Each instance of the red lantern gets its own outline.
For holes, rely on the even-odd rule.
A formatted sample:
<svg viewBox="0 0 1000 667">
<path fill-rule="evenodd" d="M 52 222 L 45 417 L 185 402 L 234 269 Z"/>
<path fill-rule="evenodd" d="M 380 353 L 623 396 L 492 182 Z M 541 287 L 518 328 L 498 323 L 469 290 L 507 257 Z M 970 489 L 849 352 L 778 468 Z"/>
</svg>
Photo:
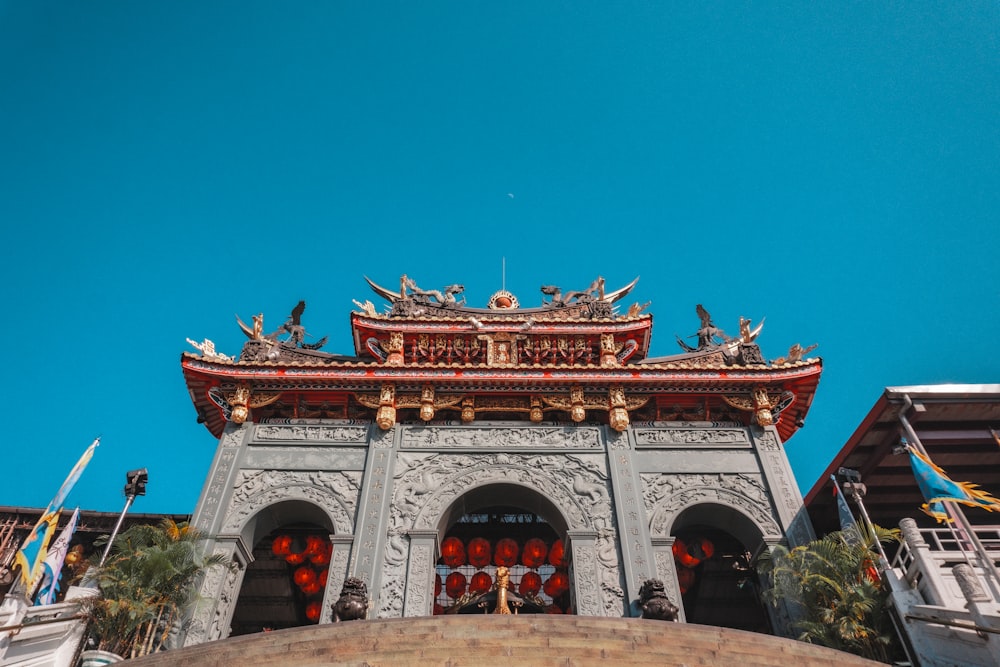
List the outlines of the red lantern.
<svg viewBox="0 0 1000 667">
<path fill-rule="evenodd" d="M 544 541 L 538 538 L 531 538 L 525 543 L 522 554 L 521 561 L 524 566 L 531 568 L 536 568 L 542 565 L 545 561 L 546 556 L 548 552 L 548 548 Z"/>
<path fill-rule="evenodd" d="M 552 546 L 549 551 L 548 558 L 548 563 L 556 567 L 560 567 L 564 565 L 564 546 L 562 540 L 557 540 Z"/>
<path fill-rule="evenodd" d="M 510 538 L 503 538 L 497 542 L 494 555 L 494 563 L 498 566 L 502 566 L 511 567 L 516 563 L 519 550 L 517 542 Z"/>
<path fill-rule="evenodd" d="M 442 582 L 440 574 L 435 574 L 434 594 L 436 598 L 440 595 L 442 588 Z"/>
<path fill-rule="evenodd" d="M 321 587 L 318 581 L 314 581 L 304 585 L 300 587 L 303 593 L 309 596 L 314 595 L 320 592 Z"/>
<path fill-rule="evenodd" d="M 322 607 L 321 602 L 315 601 L 308 604 L 305 609 L 305 614 L 307 619 L 313 622 L 317 622 L 320 617 Z"/>
<path fill-rule="evenodd" d="M 325 588 L 327 584 L 328 580 L 328 568 L 325 568 L 319 572 L 318 578 L 318 582 L 320 586 Z"/>
<path fill-rule="evenodd" d="M 329 564 L 332 556 L 332 544 L 328 543 L 323 543 L 321 549 L 317 552 L 309 556 L 309 560 L 315 565 L 324 566 Z"/>
<path fill-rule="evenodd" d="M 305 554 L 299 553 L 289 553 L 285 558 L 286 562 L 292 565 L 300 565 L 305 562 L 306 558 Z"/>
<path fill-rule="evenodd" d="M 290 550 L 292 539 L 289 535 L 279 535 L 274 538 L 272 545 L 272 551 L 276 556 L 283 557 L 287 556 L 290 552 Z"/>
<path fill-rule="evenodd" d="M 686 594 L 694 583 L 696 578 L 696 574 L 694 570 L 686 567 L 681 567 L 677 569 L 677 574 L 678 582 L 681 594 Z"/>
<path fill-rule="evenodd" d="M 444 564 L 451 568 L 455 568 L 464 564 L 466 559 L 465 549 L 463 543 L 456 537 L 449 537 L 444 540 L 441 547 L 442 557 Z"/>
<path fill-rule="evenodd" d="M 306 547 L 304 553 L 309 557 L 319 554 L 325 551 L 326 543 L 322 537 L 315 535 L 307 536 L 306 543 Z"/>
<path fill-rule="evenodd" d="M 477 537 L 469 541 L 467 550 L 469 563 L 477 568 L 482 568 L 489 564 L 491 556 L 491 547 L 489 541 L 481 537 Z"/>
<path fill-rule="evenodd" d="M 488 574 L 480 570 L 473 575 L 469 585 L 469 592 L 476 595 L 488 592 L 492 585 L 492 579 Z"/>
<path fill-rule="evenodd" d="M 542 580 L 539 574 L 535 572 L 530 571 L 523 574 L 518 587 L 519 594 L 523 596 L 537 595 L 542 585 Z"/>
<path fill-rule="evenodd" d="M 315 583 L 317 580 L 317 575 L 314 569 L 307 566 L 303 566 L 296 569 L 293 574 L 293 580 L 299 587 L 303 587 L 308 584 Z"/>
<path fill-rule="evenodd" d="M 460 597 L 465 593 L 467 582 L 465 575 L 457 571 L 448 575 L 445 584 L 445 589 L 448 596 L 455 599 Z"/>
<path fill-rule="evenodd" d="M 568 576 L 565 572 L 556 570 L 546 581 L 543 587 L 544 592 L 550 597 L 557 597 L 567 591 L 569 587 L 569 580 Z"/>
<path fill-rule="evenodd" d="M 689 543 L 677 537 L 672 547 L 672 551 L 675 558 L 683 566 L 691 568 L 695 567 L 703 561 L 711 558 L 714 554 L 714 546 L 712 542 L 706 538 L 694 538 Z"/>
</svg>

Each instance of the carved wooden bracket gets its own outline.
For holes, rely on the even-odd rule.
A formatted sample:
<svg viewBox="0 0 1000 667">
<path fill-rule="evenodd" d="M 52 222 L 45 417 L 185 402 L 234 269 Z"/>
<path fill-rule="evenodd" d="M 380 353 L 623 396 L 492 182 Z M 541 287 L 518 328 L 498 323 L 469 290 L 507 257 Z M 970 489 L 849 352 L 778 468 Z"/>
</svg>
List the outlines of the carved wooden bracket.
<svg viewBox="0 0 1000 667">
<path fill-rule="evenodd" d="M 281 396 L 281 392 L 253 393 L 249 384 L 244 382 L 240 384 L 231 392 L 224 396 L 231 408 L 230 422 L 240 424 L 245 423 L 250 415 L 250 409 L 266 406 L 279 400 Z"/>
</svg>

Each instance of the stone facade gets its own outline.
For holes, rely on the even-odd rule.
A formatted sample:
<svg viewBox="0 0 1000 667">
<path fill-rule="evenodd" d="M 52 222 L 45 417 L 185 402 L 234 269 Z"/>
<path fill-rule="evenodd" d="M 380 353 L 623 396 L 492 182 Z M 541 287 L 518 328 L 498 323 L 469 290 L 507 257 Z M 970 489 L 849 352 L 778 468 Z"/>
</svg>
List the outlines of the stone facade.
<svg viewBox="0 0 1000 667">
<path fill-rule="evenodd" d="M 209 537 L 209 550 L 234 558 L 241 567 L 231 572 L 214 570 L 200 587 L 201 603 L 187 628 L 183 643 L 189 645 L 227 637 L 243 579 L 255 545 L 277 527 L 281 518 L 299 514 L 329 531 L 333 546 L 320 623 L 330 622 L 330 608 L 347 576 L 362 578 L 369 588 L 369 618 L 422 617 L 432 614 L 434 570 L 441 540 L 467 495 L 496 487 L 509 504 L 537 509 L 565 540 L 571 563 L 572 593 L 578 615 L 619 617 L 639 616 L 635 603 L 643 580 L 661 578 L 672 600 L 681 598 L 671 549 L 675 525 L 684 512 L 699 511 L 751 548 L 787 541 L 796 545 L 812 537 L 776 428 L 721 422 L 658 422 L 632 425 L 620 432 L 605 425 L 510 422 L 460 422 L 399 423 L 387 430 L 362 420 L 282 419 L 260 423 L 226 424 L 192 523 Z"/>
</svg>

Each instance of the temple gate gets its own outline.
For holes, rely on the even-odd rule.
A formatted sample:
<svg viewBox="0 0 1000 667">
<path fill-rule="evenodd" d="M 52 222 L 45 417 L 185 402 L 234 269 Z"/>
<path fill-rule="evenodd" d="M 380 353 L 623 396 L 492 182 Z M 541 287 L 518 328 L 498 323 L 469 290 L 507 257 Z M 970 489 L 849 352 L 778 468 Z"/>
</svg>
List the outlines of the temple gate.
<svg viewBox="0 0 1000 667">
<path fill-rule="evenodd" d="M 637 303 L 621 314 L 617 305 L 636 283 L 607 293 L 600 277 L 588 289 L 564 294 L 554 286 L 541 289 L 551 299 L 538 308 L 521 308 L 515 296 L 501 289 L 483 309 L 465 306 L 460 285 L 425 291 L 404 275 L 397 292 L 368 283 L 390 306 L 381 314 L 369 300 L 351 315 L 355 355 L 328 354 L 305 338 L 302 301 L 277 331 L 265 334 L 262 314 L 240 325 L 249 338 L 237 360 L 216 352 L 209 339 L 182 356 L 182 368 L 201 420 L 220 441 L 193 520 L 213 551 L 236 559 L 239 569 L 212 572 L 202 584 L 200 605 L 183 640 L 186 645 L 269 629 L 332 621 L 331 607 L 349 576 L 367 585 L 369 619 L 452 613 L 566 613 L 599 616 L 639 616 L 639 590 L 648 579 L 662 579 L 668 597 L 680 607 L 681 620 L 781 633 L 781 616 L 761 606 L 752 565 L 760 552 L 777 543 L 801 544 L 813 535 L 782 446 L 802 423 L 818 383 L 822 364 L 796 344 L 783 359 L 765 360 L 756 341 L 762 326 L 740 319 L 738 336 L 727 337 L 700 305 L 694 346 L 680 340 L 681 354 L 648 358 L 652 319 Z"/>
</svg>

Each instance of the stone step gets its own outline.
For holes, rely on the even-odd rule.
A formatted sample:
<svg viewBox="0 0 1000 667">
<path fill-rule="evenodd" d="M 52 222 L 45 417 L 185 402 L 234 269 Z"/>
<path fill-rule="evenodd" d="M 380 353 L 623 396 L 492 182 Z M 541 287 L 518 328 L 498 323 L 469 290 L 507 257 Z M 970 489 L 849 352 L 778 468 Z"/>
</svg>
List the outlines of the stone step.
<svg viewBox="0 0 1000 667">
<path fill-rule="evenodd" d="M 155 667 L 181 664 L 191 667 L 236 667 L 240 665 L 271 667 L 307 667 L 323 665 L 368 665 L 372 667 L 410 665 L 440 665 L 482 667 L 498 664 L 579 666 L 646 665 L 737 665 L 741 667 L 787 667 L 791 665 L 826 667 L 856 667 L 879 664 L 837 651 L 782 638 L 723 628 L 625 618 L 605 618 L 552 615 L 496 616 L 482 614 L 359 621 L 297 628 L 234 638 L 161 653 L 131 661 L 138 667 Z"/>
</svg>

